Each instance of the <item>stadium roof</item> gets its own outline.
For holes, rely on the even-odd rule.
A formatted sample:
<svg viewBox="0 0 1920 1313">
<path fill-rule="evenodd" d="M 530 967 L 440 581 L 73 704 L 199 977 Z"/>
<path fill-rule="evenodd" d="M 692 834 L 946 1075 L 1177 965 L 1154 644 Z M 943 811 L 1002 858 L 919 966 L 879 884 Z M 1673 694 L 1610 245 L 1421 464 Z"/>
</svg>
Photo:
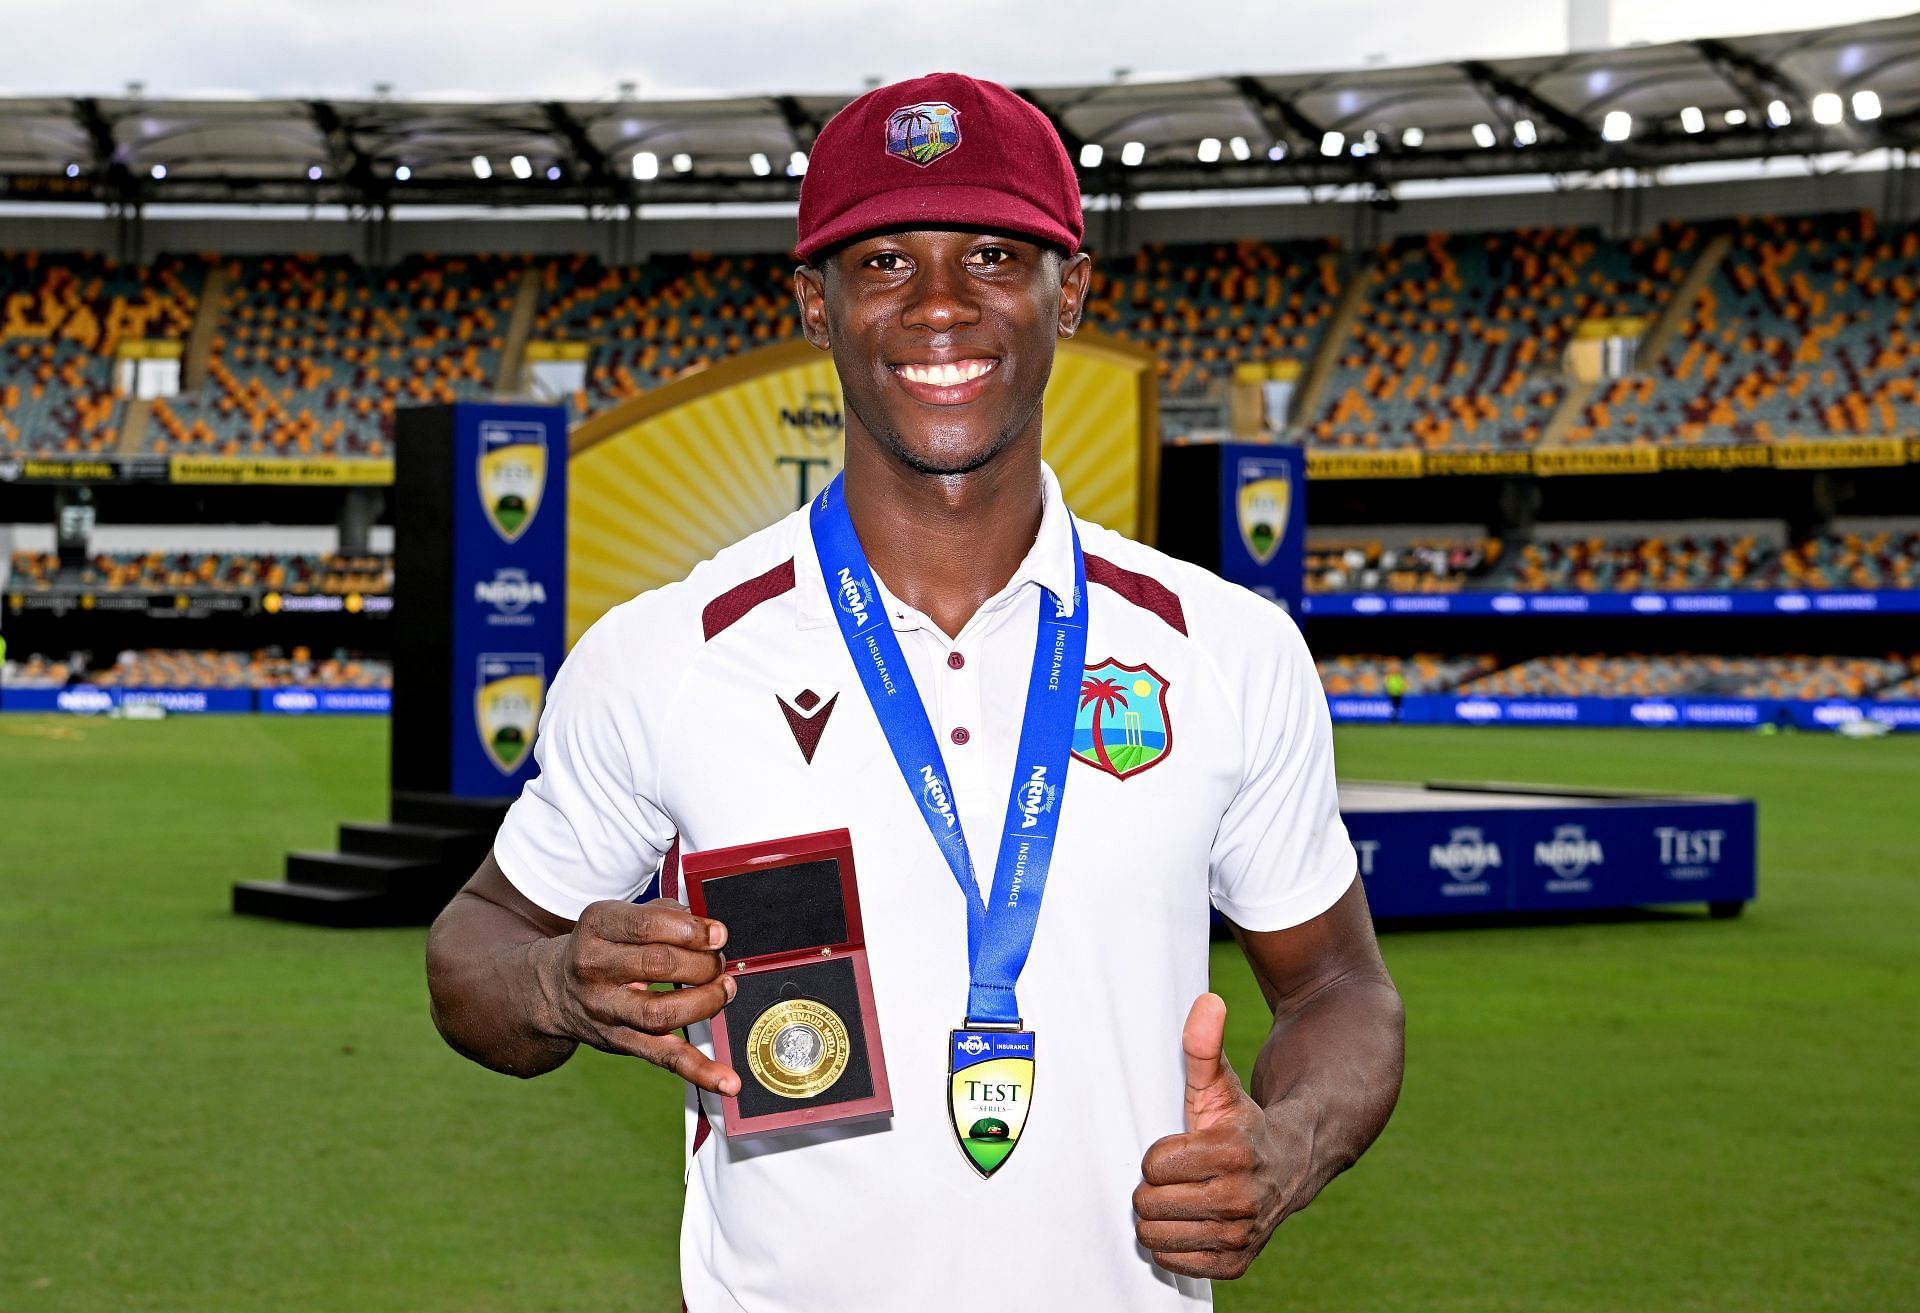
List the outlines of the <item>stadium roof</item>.
<svg viewBox="0 0 1920 1313">
<path fill-rule="evenodd" d="M 1306 74 L 1225 76 L 1186 81 L 1018 88 L 1052 117 L 1079 164 L 1088 194 L 1364 183 L 1503 174 L 1554 174 L 1920 145 L 1920 14 L 1845 27 L 1535 57 Z M 850 96 L 762 96 L 704 100 L 483 103 L 333 100 L 0 99 L 0 201 L 96 201 L 110 204 L 591 205 L 792 200 L 816 131 Z"/>
</svg>

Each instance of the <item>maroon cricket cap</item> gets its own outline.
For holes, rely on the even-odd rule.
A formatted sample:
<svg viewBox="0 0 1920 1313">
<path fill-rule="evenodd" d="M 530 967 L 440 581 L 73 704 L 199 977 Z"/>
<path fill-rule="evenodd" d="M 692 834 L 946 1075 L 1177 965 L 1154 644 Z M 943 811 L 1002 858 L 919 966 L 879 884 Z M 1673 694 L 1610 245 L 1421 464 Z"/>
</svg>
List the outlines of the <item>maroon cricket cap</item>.
<svg viewBox="0 0 1920 1313">
<path fill-rule="evenodd" d="M 1028 237 L 1077 252 L 1084 233 L 1079 184 L 1073 166 L 1053 125 L 1038 108 L 999 84 L 952 73 L 937 73 L 867 92 L 829 120 L 815 141 L 801 185 L 796 253 L 809 264 L 821 252 L 864 234 L 892 228 L 982 228 Z"/>
</svg>

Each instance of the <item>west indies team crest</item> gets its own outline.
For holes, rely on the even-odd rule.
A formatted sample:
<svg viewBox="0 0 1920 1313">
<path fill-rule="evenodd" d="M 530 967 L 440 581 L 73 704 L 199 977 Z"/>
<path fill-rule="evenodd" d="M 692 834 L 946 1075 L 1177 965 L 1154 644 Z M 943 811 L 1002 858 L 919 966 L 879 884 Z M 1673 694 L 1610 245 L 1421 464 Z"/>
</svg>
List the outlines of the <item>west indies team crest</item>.
<svg viewBox="0 0 1920 1313">
<path fill-rule="evenodd" d="M 1130 665 L 1110 659 L 1085 667 L 1071 749 L 1072 757 L 1124 780 L 1164 760 L 1171 748 L 1172 728 L 1167 706 L 1167 681 L 1147 665 Z"/>
<path fill-rule="evenodd" d="M 483 508 L 491 525 L 503 540 L 511 544 L 522 535 L 539 510 L 546 481 L 548 456 L 546 425 L 539 423 L 495 420 L 482 422 L 479 428 L 478 482 Z"/>
<path fill-rule="evenodd" d="M 490 760 L 505 775 L 512 775 L 525 760 L 532 747 L 545 695 L 544 658 L 538 653 L 492 654 L 480 655 L 475 700 L 475 721 L 478 734 Z"/>
<path fill-rule="evenodd" d="M 886 150 L 890 154 L 924 168 L 962 144 L 959 122 L 960 111 L 946 102 L 922 102 L 893 110 L 886 122 Z"/>
</svg>

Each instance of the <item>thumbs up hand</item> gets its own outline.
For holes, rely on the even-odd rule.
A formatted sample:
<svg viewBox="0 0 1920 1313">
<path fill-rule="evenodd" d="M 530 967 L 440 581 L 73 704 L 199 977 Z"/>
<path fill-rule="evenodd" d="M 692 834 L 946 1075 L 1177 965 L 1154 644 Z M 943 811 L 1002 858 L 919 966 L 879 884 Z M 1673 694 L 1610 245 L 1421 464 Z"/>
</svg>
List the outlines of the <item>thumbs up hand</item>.
<svg viewBox="0 0 1920 1313">
<path fill-rule="evenodd" d="M 1310 1165 L 1311 1127 L 1305 1118 L 1291 1117 L 1284 1099 L 1271 1111 L 1260 1106 L 1246 1092 L 1224 1054 L 1225 1002 L 1210 992 L 1195 1001 L 1182 1033 L 1186 1069 L 1185 1132 L 1157 1140 L 1142 1159 L 1142 1182 L 1133 1193 L 1137 1240 L 1163 1269 L 1188 1276 L 1230 1280 L 1243 1274 L 1304 1189 Z"/>
</svg>

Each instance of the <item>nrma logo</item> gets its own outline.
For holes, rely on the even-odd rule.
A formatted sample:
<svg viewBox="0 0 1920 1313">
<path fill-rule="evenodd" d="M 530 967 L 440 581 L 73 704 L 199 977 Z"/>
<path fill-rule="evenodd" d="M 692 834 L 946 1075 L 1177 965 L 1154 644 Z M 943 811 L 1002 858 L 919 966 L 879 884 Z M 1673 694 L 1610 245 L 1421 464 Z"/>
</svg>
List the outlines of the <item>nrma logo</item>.
<svg viewBox="0 0 1920 1313">
<path fill-rule="evenodd" d="M 863 627 L 869 620 L 868 609 L 872 604 L 871 591 L 863 580 L 855 579 L 848 568 L 841 568 L 838 573 L 837 604 L 856 620 L 857 627 Z"/>
<path fill-rule="evenodd" d="M 1029 778 L 1022 787 L 1019 801 L 1023 830 L 1038 825 L 1040 814 L 1052 810 L 1057 792 L 1057 786 L 1050 786 L 1046 784 L 1047 766 L 1034 766 Z"/>
<path fill-rule="evenodd" d="M 957 825 L 957 820 L 945 783 L 930 764 L 922 769 L 923 787 L 923 804 L 930 813 L 943 821 L 950 830 Z"/>
<path fill-rule="evenodd" d="M 474 601 L 490 606 L 501 614 L 514 615 L 525 611 L 530 605 L 547 603 L 547 595 L 542 582 L 528 579 L 526 570 L 517 568 L 497 568 L 491 581 L 476 580 L 474 587 Z"/>
<path fill-rule="evenodd" d="M 1582 824 L 1567 824 L 1556 827 L 1551 839 L 1535 844 L 1533 856 L 1536 865 L 1548 868 L 1563 880 L 1577 880 L 1592 866 L 1603 865 L 1604 857 L 1600 842 L 1588 838 Z"/>
<path fill-rule="evenodd" d="M 977 1034 L 969 1034 L 955 1044 L 958 1049 L 970 1056 L 976 1056 L 989 1047 L 989 1042 Z"/>
<path fill-rule="evenodd" d="M 1485 870 L 1502 866 L 1501 854 L 1497 843 L 1486 840 L 1479 827 L 1466 826 L 1453 828 L 1447 843 L 1430 845 L 1430 868 L 1447 872 L 1458 883 L 1473 883 Z"/>
</svg>

